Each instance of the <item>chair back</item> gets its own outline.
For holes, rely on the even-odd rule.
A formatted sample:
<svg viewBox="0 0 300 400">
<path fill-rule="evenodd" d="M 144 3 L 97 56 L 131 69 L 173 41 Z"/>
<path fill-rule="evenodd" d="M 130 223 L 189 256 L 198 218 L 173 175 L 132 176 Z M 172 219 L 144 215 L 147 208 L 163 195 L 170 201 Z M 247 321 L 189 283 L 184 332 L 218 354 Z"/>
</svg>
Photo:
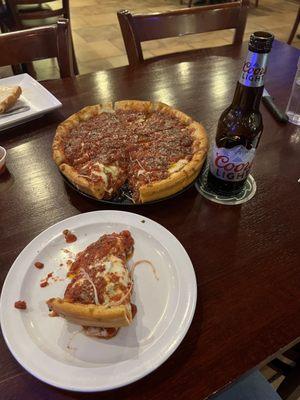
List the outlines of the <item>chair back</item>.
<svg viewBox="0 0 300 400">
<path fill-rule="evenodd" d="M 6 33 L 0 35 L 0 66 L 24 64 L 37 60 L 52 58 L 57 58 L 60 71 L 61 78 L 69 77 L 74 75 L 72 54 L 70 36 L 69 22 L 65 19 L 59 19 L 55 25 L 47 26 Z"/>
<path fill-rule="evenodd" d="M 126 10 L 122 10 L 117 13 L 130 66 L 142 63 L 144 60 L 142 51 L 141 42 L 146 41 L 206 32 L 228 29 L 235 29 L 233 43 L 237 44 L 242 42 L 246 23 L 249 0 L 240 0 L 227 3 L 198 7 L 181 9 L 159 13 L 143 14 L 133 14 Z"/>
<path fill-rule="evenodd" d="M 53 8 L 49 7 L 49 4 L 57 0 L 6 0 L 7 7 L 11 15 L 14 22 L 15 29 L 23 29 L 27 27 L 26 21 L 39 20 L 49 19 L 56 17 L 56 18 L 60 17 L 70 19 L 69 0 L 62 0 L 61 4 L 59 8 Z M 42 25 L 37 22 L 36 26 L 37 25 Z"/>
</svg>

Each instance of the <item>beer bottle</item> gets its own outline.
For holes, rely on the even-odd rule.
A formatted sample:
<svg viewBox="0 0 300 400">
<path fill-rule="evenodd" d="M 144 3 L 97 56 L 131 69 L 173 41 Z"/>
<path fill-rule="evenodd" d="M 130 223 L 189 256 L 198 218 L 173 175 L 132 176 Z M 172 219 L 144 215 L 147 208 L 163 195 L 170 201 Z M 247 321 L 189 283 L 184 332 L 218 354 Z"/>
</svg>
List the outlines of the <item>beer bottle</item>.
<svg viewBox="0 0 300 400">
<path fill-rule="evenodd" d="M 263 130 L 262 118 L 259 107 L 263 91 L 264 81 L 264 77 L 267 67 L 268 55 L 271 49 L 274 36 L 267 32 L 255 32 L 250 37 L 248 54 L 242 68 L 240 78 L 237 84 L 233 100 L 230 106 L 224 111 L 219 119 L 215 141 L 212 150 L 207 183 L 208 185 L 215 193 L 229 196 L 239 193 L 243 187 L 251 168 L 258 143 Z"/>
</svg>

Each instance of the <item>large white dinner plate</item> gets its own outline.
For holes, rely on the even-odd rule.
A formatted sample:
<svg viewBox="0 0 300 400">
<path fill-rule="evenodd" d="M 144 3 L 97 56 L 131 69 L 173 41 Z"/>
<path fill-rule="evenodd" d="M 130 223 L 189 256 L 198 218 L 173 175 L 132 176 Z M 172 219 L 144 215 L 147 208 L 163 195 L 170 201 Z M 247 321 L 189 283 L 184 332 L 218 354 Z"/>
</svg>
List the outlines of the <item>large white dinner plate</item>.
<svg viewBox="0 0 300 400">
<path fill-rule="evenodd" d="M 133 382 L 148 374 L 162 364 L 177 348 L 187 332 L 192 320 L 196 303 L 197 292 L 195 274 L 192 264 L 185 250 L 178 240 L 166 229 L 154 221 L 133 213 L 117 211 L 97 211 L 71 217 L 47 229 L 34 239 L 20 254 L 9 271 L 4 284 L 1 297 L 0 312 L 2 331 L 7 344 L 13 355 L 27 371 L 43 381 L 58 387 L 78 391 L 100 391 L 116 388 Z M 116 337 L 108 341 L 85 336 L 78 327 L 58 317 L 50 319 L 45 301 L 52 297 L 63 296 L 67 281 L 59 281 L 44 288 L 39 287 L 40 280 L 50 272 L 63 276 L 66 274 L 66 261 L 70 254 L 63 251 L 66 249 L 76 253 L 105 233 L 118 232 L 124 229 L 129 229 L 135 241 L 135 251 L 130 263 L 144 259 L 151 261 L 155 267 L 160 280 L 156 280 L 151 267 L 146 264 L 141 264 L 135 268 L 134 277 L 135 285 L 133 299 L 138 311 L 131 326 L 120 329 Z M 69 229 L 77 235 L 77 241 L 71 244 L 66 244 L 62 233 L 63 229 Z M 27 310 L 14 309 L 14 302 L 20 299 L 27 301 Z M 42 261 L 45 265 L 44 269 L 39 270 L 33 266 L 36 261 Z"/>
<path fill-rule="evenodd" d="M 0 86 L 20 86 L 22 89 L 22 93 L 15 106 L 29 106 L 30 110 L 21 113 L 5 116 L 1 115 L 0 120 L 0 131 L 15 126 L 44 115 L 44 114 L 62 106 L 61 102 L 37 81 L 29 75 L 25 73 L 26 74 L 22 74 L 0 79 Z"/>
</svg>

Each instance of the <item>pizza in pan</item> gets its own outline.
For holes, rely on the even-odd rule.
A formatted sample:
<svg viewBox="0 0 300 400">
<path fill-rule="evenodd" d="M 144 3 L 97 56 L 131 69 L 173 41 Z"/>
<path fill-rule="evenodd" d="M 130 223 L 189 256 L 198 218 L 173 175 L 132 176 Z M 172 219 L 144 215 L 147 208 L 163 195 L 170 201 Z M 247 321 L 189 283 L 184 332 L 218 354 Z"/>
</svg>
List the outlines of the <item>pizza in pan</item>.
<svg viewBox="0 0 300 400">
<path fill-rule="evenodd" d="M 51 311 L 84 328 L 86 335 L 107 339 L 115 336 L 119 328 L 130 325 L 136 312 L 136 306 L 130 302 L 133 288 L 133 281 L 131 273 L 128 269 L 126 263 L 133 253 L 134 241 L 129 231 L 104 235 L 77 255 L 68 274 L 71 280 L 66 289 L 63 298 L 51 298 L 46 302 Z"/>
<path fill-rule="evenodd" d="M 132 200 L 137 203 L 143 203 L 163 198 L 180 191 L 192 182 L 198 174 L 206 157 L 208 146 L 207 136 L 204 127 L 185 114 L 162 103 L 154 103 L 147 101 L 124 100 L 108 104 L 89 106 L 74 114 L 58 126 L 53 143 L 53 157 L 61 172 L 77 187 L 82 191 L 98 199 L 110 199 L 116 196 L 125 183 L 129 185 L 132 195 Z"/>
</svg>

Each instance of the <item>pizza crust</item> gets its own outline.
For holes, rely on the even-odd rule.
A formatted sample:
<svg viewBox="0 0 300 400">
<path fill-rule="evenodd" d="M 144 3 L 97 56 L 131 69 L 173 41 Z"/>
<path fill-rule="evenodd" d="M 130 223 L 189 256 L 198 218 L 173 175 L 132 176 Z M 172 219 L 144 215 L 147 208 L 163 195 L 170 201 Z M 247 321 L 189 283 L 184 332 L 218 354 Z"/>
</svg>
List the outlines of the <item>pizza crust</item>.
<svg viewBox="0 0 300 400">
<path fill-rule="evenodd" d="M 58 126 L 53 144 L 53 158 L 63 174 L 77 187 L 82 191 L 98 199 L 102 199 L 105 194 L 105 186 L 101 182 L 96 184 L 90 180 L 83 177 L 71 166 L 67 164 L 62 148 L 64 137 L 67 134 L 82 121 L 86 121 L 103 112 L 114 112 L 117 110 L 133 110 L 148 113 L 158 111 L 164 114 L 176 117 L 190 129 L 193 140 L 193 156 L 191 160 L 178 171 L 170 173 L 169 177 L 165 179 L 140 186 L 138 189 L 140 202 L 144 203 L 164 198 L 172 195 L 183 189 L 195 180 L 200 171 L 205 160 L 208 149 L 208 143 L 206 131 L 203 126 L 184 113 L 160 102 L 156 102 L 133 100 L 124 100 L 113 103 L 108 103 L 101 105 L 88 106 L 71 116 Z"/>
<path fill-rule="evenodd" d="M 132 323 L 132 317 L 131 306 L 127 307 L 123 305 L 107 307 L 101 305 L 91 304 L 71 303 L 59 298 L 52 298 L 47 301 L 48 308 L 55 312 L 69 321 L 78 325 L 90 327 L 113 328 L 118 328 L 128 326 Z"/>
<path fill-rule="evenodd" d="M 1 87 L 0 85 L 0 114 L 4 113 L 5 112 L 14 105 L 22 93 L 22 90 L 20 86 L 6 87 Z"/>
<path fill-rule="evenodd" d="M 73 167 L 65 163 L 59 165 L 59 168 L 63 175 L 67 177 L 79 190 L 96 198 L 97 199 L 102 199 L 105 193 L 105 185 L 100 182 L 99 184 L 95 183 L 88 179 L 87 179 L 79 174 Z"/>
<path fill-rule="evenodd" d="M 150 112 L 152 109 L 152 103 L 149 101 L 128 100 L 121 100 L 123 101 L 118 101 L 114 103 L 114 110 L 133 110 L 143 112 Z"/>
<path fill-rule="evenodd" d="M 182 122 L 188 125 L 189 124 L 193 121 L 191 117 L 180 111 L 171 107 L 166 104 L 159 102 L 155 102 L 157 103 L 153 103 L 153 111 L 157 111 L 161 112 L 165 114 L 168 114 L 179 119 Z"/>
</svg>

